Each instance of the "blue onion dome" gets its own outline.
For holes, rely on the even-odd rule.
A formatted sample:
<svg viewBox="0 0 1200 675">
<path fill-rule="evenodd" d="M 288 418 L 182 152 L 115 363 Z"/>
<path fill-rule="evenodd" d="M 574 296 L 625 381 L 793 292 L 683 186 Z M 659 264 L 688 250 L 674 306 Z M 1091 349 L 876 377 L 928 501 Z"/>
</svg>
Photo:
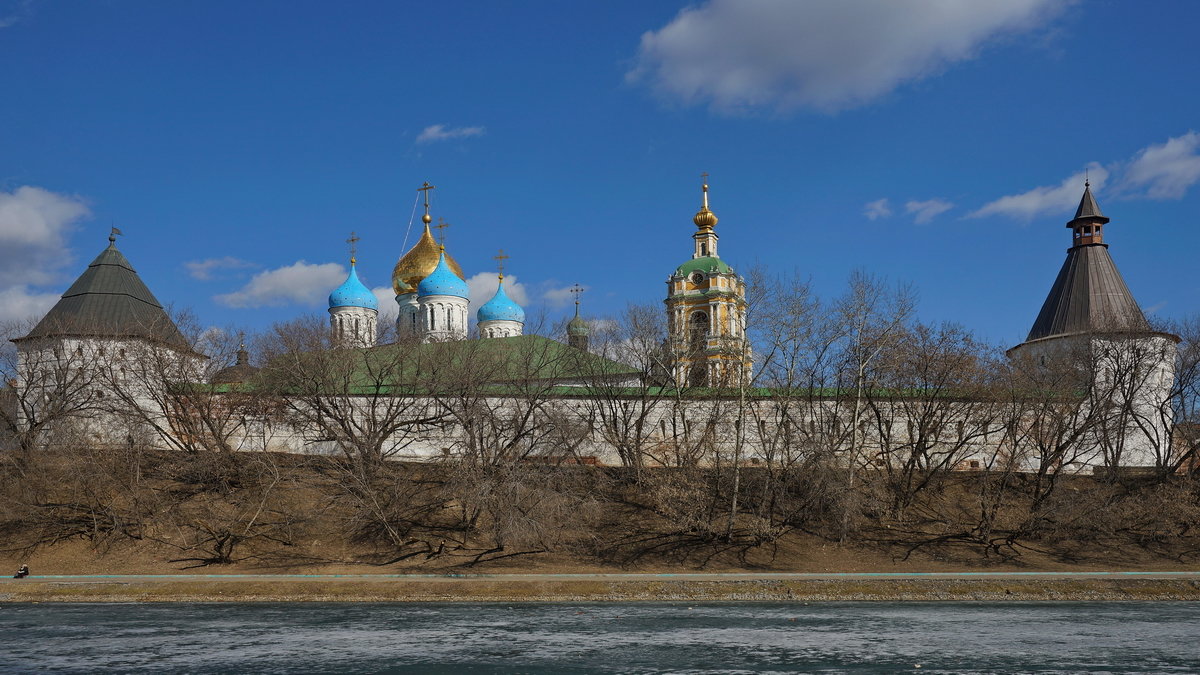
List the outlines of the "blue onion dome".
<svg viewBox="0 0 1200 675">
<path fill-rule="evenodd" d="M 352 260 L 349 274 L 345 282 L 330 294 L 328 302 L 330 308 L 345 307 L 359 307 L 378 310 L 378 301 L 374 294 L 360 280 L 356 272 L 355 264 Z"/>
<path fill-rule="evenodd" d="M 499 320 L 504 320 L 524 323 L 525 315 L 524 310 L 506 294 L 503 285 L 503 278 L 501 275 L 496 294 L 477 311 L 477 318 L 479 322 Z"/>
<path fill-rule="evenodd" d="M 468 298 L 469 292 L 467 283 L 456 275 L 448 264 L 444 250 L 439 255 L 437 267 L 417 285 L 418 297 L 433 295 L 444 295 Z"/>
</svg>

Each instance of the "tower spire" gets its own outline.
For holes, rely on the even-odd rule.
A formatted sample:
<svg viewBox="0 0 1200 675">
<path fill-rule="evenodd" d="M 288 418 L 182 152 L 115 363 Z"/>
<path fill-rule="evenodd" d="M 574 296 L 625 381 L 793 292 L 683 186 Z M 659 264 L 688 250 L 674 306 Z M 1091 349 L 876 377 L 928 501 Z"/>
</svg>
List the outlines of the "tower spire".
<svg viewBox="0 0 1200 675">
<path fill-rule="evenodd" d="M 429 191 L 437 188 L 426 181 L 418 190 L 418 191 L 423 193 L 424 203 L 424 212 L 422 218 L 422 222 L 428 227 L 432 220 L 430 213 Z"/>
<path fill-rule="evenodd" d="M 438 224 L 434 228 L 438 230 L 438 239 L 441 250 L 445 250 L 445 229 L 450 227 L 450 223 L 446 222 L 441 218 L 439 217 Z"/>
<path fill-rule="evenodd" d="M 568 291 L 574 295 L 575 317 L 578 318 L 580 309 L 580 296 L 586 289 L 577 283 Z"/>
<path fill-rule="evenodd" d="M 498 275 L 499 279 L 502 283 L 504 276 L 503 272 L 504 268 L 504 261 L 511 257 L 504 253 L 503 249 L 498 249 L 498 255 L 492 258 L 497 261 Z"/>
<path fill-rule="evenodd" d="M 710 257 L 717 257 L 717 236 L 714 229 L 718 221 L 717 216 L 709 209 L 708 194 L 707 171 L 701 174 L 702 180 L 702 206 L 692 219 L 698 230 L 693 236 L 695 247 L 693 258 Z"/>
<path fill-rule="evenodd" d="M 1085 188 L 1079 206 L 1073 219 L 1065 225 L 1073 231 L 1073 246 L 1078 246 L 1092 244 L 1103 244 L 1103 225 L 1108 223 L 1110 219 L 1104 216 L 1090 188 L 1090 183 L 1085 177 Z"/>
</svg>

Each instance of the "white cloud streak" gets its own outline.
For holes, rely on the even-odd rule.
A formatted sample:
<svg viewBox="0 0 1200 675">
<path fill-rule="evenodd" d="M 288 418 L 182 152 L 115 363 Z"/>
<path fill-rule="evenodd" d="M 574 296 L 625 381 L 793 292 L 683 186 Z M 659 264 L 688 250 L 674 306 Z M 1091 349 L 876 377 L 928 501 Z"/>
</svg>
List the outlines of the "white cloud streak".
<svg viewBox="0 0 1200 675">
<path fill-rule="evenodd" d="M 398 306 L 395 299 L 395 292 L 391 285 L 380 287 L 376 287 L 371 289 L 377 300 L 379 313 L 377 319 L 378 323 L 382 325 L 386 323 L 393 323 L 396 319 L 398 315 Z"/>
<path fill-rule="evenodd" d="M 261 272 L 257 274 L 238 291 L 213 297 L 216 302 L 233 308 L 249 308 L 290 305 L 315 306 L 321 304 L 335 288 L 343 282 L 348 272 L 342 265 L 335 263 L 311 264 L 301 260 L 291 265 Z"/>
<path fill-rule="evenodd" d="M 1185 134 L 1169 139 L 1163 144 L 1148 146 L 1137 153 L 1125 170 L 1120 186 L 1122 190 L 1144 197 L 1157 200 L 1182 198 L 1188 189 L 1200 180 L 1200 135 L 1193 130 Z"/>
<path fill-rule="evenodd" d="M 1103 187 L 1110 173 L 1098 163 L 1093 162 L 1087 165 L 1087 171 L 1080 171 L 1070 176 L 1057 185 L 1041 186 L 1022 193 L 1002 197 L 986 204 L 967 215 L 972 218 L 991 216 L 1004 216 L 1027 222 L 1038 216 L 1055 214 L 1070 217 L 1079 203 L 1083 190 L 1085 175 L 1090 180 L 1093 192 L 1097 192 Z"/>
<path fill-rule="evenodd" d="M 422 144 L 480 136 L 485 133 L 485 128 L 481 126 L 461 127 L 450 127 L 440 124 L 425 127 L 416 139 L 416 144 Z"/>
<path fill-rule="evenodd" d="M 475 311 L 494 296 L 498 285 L 497 274 L 490 272 L 480 272 L 466 279 L 469 289 L 469 295 L 472 319 Z M 504 281 L 506 293 L 513 301 L 524 308 L 528 308 L 529 304 L 528 290 L 525 285 L 519 282 L 516 275 L 506 275 Z"/>
<path fill-rule="evenodd" d="M 688 104 L 710 102 L 715 109 L 730 111 L 762 107 L 781 109 L 809 108 L 829 112 L 857 107 L 884 96 L 905 83 L 934 76 L 952 64 L 976 57 L 982 46 L 1002 36 L 1024 32 L 1047 23 L 1071 3 L 1048 0 L 1007 0 L 1003 2 L 978 2 L 951 0 L 709 0 L 683 9 L 666 26 L 642 35 L 636 65 L 626 76 L 627 81 L 646 84 L 663 97 Z"/>
<path fill-rule="evenodd" d="M 543 293 L 543 299 L 550 307 L 559 308 L 574 302 L 574 297 L 572 293 L 573 286 L 557 287 L 549 286 Z M 591 287 L 582 285 L 583 290 L 586 291 Z"/>
<path fill-rule="evenodd" d="M 873 221 L 882 218 L 890 217 L 892 213 L 888 198 L 883 198 L 865 204 L 863 213 L 869 220 Z"/>
<path fill-rule="evenodd" d="M 204 281 L 212 280 L 218 270 L 227 270 L 250 269 L 259 266 L 254 263 L 230 256 L 219 258 L 211 258 L 203 260 L 185 262 L 184 266 L 192 278 Z"/>
<path fill-rule="evenodd" d="M 938 198 L 935 198 L 923 201 L 912 200 L 905 203 L 905 212 L 914 216 L 914 222 L 917 224 L 926 224 L 930 222 L 937 216 L 953 208 L 953 203 Z"/>
<path fill-rule="evenodd" d="M 24 285 L 16 285 L 0 291 L 0 322 L 38 320 L 62 297 L 57 293 L 42 293 L 33 291 Z"/>
<path fill-rule="evenodd" d="M 40 284 L 54 281 L 60 268 L 71 260 L 66 243 L 67 236 L 81 220 L 91 214 L 81 197 L 56 193 L 39 187 L 23 186 L 11 192 L 0 191 L 0 286 L 22 283 L 27 284 Z"/>
</svg>

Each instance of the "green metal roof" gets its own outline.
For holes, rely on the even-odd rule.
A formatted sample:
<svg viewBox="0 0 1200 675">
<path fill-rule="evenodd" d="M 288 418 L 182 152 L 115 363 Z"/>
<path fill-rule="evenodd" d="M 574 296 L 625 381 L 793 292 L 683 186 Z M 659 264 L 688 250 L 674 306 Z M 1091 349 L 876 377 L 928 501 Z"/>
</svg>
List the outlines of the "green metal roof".
<svg viewBox="0 0 1200 675">
<path fill-rule="evenodd" d="M 67 336 L 90 337 L 141 337 L 186 348 L 190 345 L 127 260 L 114 244 L 110 244 L 88 267 L 55 305 L 24 339 Z"/>
<path fill-rule="evenodd" d="M 710 273 L 714 272 L 724 274 L 733 274 L 733 269 L 719 258 L 711 256 L 704 256 L 687 261 L 678 267 L 675 274 L 679 276 L 687 275 L 695 271 Z"/>
</svg>

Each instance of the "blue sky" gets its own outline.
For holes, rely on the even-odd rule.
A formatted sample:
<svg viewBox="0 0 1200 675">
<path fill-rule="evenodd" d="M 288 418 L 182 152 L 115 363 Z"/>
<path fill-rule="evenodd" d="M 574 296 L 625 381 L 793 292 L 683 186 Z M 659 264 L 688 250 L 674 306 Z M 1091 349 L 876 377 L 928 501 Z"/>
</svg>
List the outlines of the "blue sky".
<svg viewBox="0 0 1200 675">
<path fill-rule="evenodd" d="M 501 247 L 519 300 L 553 320 L 569 312 L 567 286 L 583 284 L 588 315 L 614 315 L 628 302 L 660 302 L 666 276 L 691 254 L 692 215 L 699 205 L 699 173 L 708 171 L 722 257 L 740 269 L 761 263 L 776 272 L 811 278 L 819 294 L 836 295 L 853 268 L 914 284 L 924 319 L 957 321 L 999 345 L 1018 344 L 1029 329 L 1063 259 L 1085 167 L 1107 216 L 1109 249 L 1143 309 L 1162 317 L 1182 317 L 1200 311 L 1200 282 L 1194 273 L 1200 208 L 1200 89 L 1194 82 L 1200 57 L 1192 45 L 1200 2 L 1059 2 L 703 0 L 699 2 L 203 2 L 0 0 L 0 320 L 44 312 L 105 244 L 110 222 L 126 233 L 118 244 L 162 302 L 192 309 L 206 325 L 256 328 L 324 308 L 325 298 L 345 275 L 349 231 L 359 233 L 359 272 L 369 286 L 384 288 L 403 246 L 421 182 L 436 184 L 433 212 L 451 223 L 446 244 L 483 295 Z"/>
</svg>

